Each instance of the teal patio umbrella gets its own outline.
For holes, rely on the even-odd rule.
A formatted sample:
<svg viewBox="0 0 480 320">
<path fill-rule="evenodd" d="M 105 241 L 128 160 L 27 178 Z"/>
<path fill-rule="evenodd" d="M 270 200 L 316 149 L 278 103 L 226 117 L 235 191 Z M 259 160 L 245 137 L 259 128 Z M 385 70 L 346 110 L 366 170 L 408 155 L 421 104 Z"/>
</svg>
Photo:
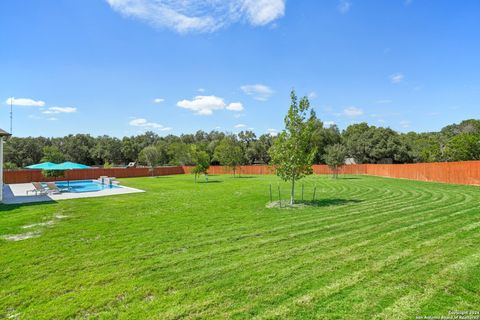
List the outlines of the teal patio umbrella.
<svg viewBox="0 0 480 320">
<path fill-rule="evenodd" d="M 53 169 L 51 170 L 66 170 L 83 169 L 88 169 L 92 167 L 85 165 L 77 163 L 71 162 L 63 162 L 63 163 L 55 165 Z"/>
<path fill-rule="evenodd" d="M 73 162 L 63 162 L 63 163 L 56 165 L 50 170 L 69 170 L 84 169 L 88 169 L 92 167 L 85 165 Z M 69 180 L 67 180 L 67 183 L 69 189 Z"/>
<path fill-rule="evenodd" d="M 31 169 L 48 170 L 56 170 L 51 168 L 53 168 L 59 165 L 51 162 L 43 162 L 41 163 L 35 164 L 27 166 L 26 168 Z"/>
</svg>

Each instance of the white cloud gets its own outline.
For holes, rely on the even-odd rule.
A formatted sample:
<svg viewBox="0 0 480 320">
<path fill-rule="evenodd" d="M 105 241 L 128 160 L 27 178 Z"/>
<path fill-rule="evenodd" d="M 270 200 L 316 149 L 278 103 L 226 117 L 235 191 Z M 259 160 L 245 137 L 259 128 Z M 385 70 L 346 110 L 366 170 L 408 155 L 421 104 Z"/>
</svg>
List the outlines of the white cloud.
<svg viewBox="0 0 480 320">
<path fill-rule="evenodd" d="M 234 102 L 236 103 L 230 103 L 226 108 L 227 110 L 239 112 L 244 110 L 242 103 L 238 102 Z"/>
<path fill-rule="evenodd" d="M 265 85 L 261 84 L 255 84 L 251 85 L 244 85 L 239 88 L 246 94 L 251 96 L 255 99 L 261 101 L 265 101 L 272 95 L 274 91 L 269 87 Z"/>
<path fill-rule="evenodd" d="M 344 14 L 348 12 L 351 8 L 351 2 L 347 0 L 340 0 L 338 5 L 337 8 L 338 9 L 340 13 Z"/>
<path fill-rule="evenodd" d="M 23 106 L 28 106 L 41 107 L 45 106 L 45 102 L 40 100 L 35 100 L 27 98 L 19 98 L 11 97 L 6 100 L 6 104 L 8 105 Z"/>
<path fill-rule="evenodd" d="M 45 109 L 42 113 L 47 114 L 51 114 L 68 113 L 75 113 L 77 110 L 77 108 L 73 107 L 51 107 L 46 110 Z"/>
<path fill-rule="evenodd" d="M 410 127 L 411 122 L 407 120 L 402 120 L 401 122 L 400 120 L 400 124 L 403 128 L 407 128 Z"/>
<path fill-rule="evenodd" d="M 166 27 L 174 30 L 180 33 L 195 32 L 212 32 L 236 22 L 246 22 L 255 26 L 261 26 L 266 25 L 283 16 L 285 11 L 285 0 L 210 0 L 206 1 L 188 0 L 106 0 L 113 9 L 125 16 L 137 18 L 147 22 L 157 27 Z"/>
<path fill-rule="evenodd" d="M 325 121 L 324 124 L 325 127 L 330 127 L 336 124 L 334 121 Z"/>
<path fill-rule="evenodd" d="M 342 114 L 345 116 L 352 117 L 354 117 L 359 116 L 364 114 L 363 110 L 358 108 L 354 106 L 352 106 L 345 109 L 344 109 Z"/>
<path fill-rule="evenodd" d="M 389 76 L 390 81 L 394 84 L 397 84 L 403 81 L 404 77 L 405 76 L 401 73 L 396 73 Z"/>
<path fill-rule="evenodd" d="M 59 119 L 55 117 L 48 117 L 50 118 L 46 118 L 46 120 L 51 121 L 56 121 Z"/>
<path fill-rule="evenodd" d="M 199 88 L 198 87 L 197 92 L 204 93 L 206 90 L 203 88 Z"/>
<path fill-rule="evenodd" d="M 243 128 L 247 127 L 247 125 L 243 124 L 238 124 L 233 127 L 238 128 Z"/>
<path fill-rule="evenodd" d="M 162 131 L 167 131 L 172 130 L 172 128 L 163 126 L 163 125 L 154 122 L 150 122 L 148 121 L 144 118 L 135 118 L 129 121 L 129 125 L 136 127 L 141 127 L 151 129 L 156 129 Z"/>
<path fill-rule="evenodd" d="M 223 99 L 219 97 L 215 96 L 197 96 L 192 100 L 182 100 L 177 102 L 177 106 L 183 108 L 191 110 L 200 115 L 212 115 L 214 110 L 219 110 L 224 109 L 226 105 Z"/>
<path fill-rule="evenodd" d="M 243 2 L 243 9 L 247 16 L 248 21 L 253 25 L 258 26 L 266 25 L 280 17 L 284 16 L 285 6 L 285 0 L 246 0 L 242 1 L 230 1 L 239 3 Z M 223 2 L 228 2 L 224 0 Z"/>
<path fill-rule="evenodd" d="M 317 93 L 314 91 L 313 91 L 309 93 L 308 96 L 309 99 L 315 99 L 317 97 Z"/>
<path fill-rule="evenodd" d="M 232 111 L 243 111 L 243 105 L 239 102 L 234 102 L 227 105 L 223 98 L 212 95 L 210 96 L 197 96 L 192 100 L 187 100 L 185 99 L 177 102 L 177 106 L 186 109 L 190 110 L 199 115 L 211 115 L 215 110 L 219 110 L 226 109 Z"/>
<path fill-rule="evenodd" d="M 165 99 L 161 98 L 155 98 L 153 101 L 153 102 L 159 104 L 157 103 L 161 103 L 165 101 Z"/>
<path fill-rule="evenodd" d="M 268 130 L 267 128 L 267 133 L 272 136 L 276 136 L 278 135 L 278 131 L 277 129 L 269 128 Z"/>
</svg>

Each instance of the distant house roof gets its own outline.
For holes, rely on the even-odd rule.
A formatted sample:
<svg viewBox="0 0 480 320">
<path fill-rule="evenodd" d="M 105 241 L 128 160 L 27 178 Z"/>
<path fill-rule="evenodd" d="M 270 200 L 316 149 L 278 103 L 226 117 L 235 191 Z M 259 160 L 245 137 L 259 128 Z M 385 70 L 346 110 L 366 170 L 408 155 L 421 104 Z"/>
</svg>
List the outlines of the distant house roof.
<svg viewBox="0 0 480 320">
<path fill-rule="evenodd" d="M 11 134 L 0 128 L 0 137 L 10 137 L 11 135 Z"/>
<path fill-rule="evenodd" d="M 344 164 L 345 163 L 347 165 L 357 164 L 354 158 L 345 158 Z"/>
</svg>

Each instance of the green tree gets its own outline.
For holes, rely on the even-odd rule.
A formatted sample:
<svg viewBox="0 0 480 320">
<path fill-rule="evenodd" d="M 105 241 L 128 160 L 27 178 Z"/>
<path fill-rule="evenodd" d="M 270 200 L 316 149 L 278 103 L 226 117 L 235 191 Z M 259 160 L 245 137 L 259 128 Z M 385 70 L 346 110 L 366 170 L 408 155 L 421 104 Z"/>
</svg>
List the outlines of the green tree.
<svg viewBox="0 0 480 320">
<path fill-rule="evenodd" d="M 346 145 L 348 155 L 354 158 L 357 163 L 380 163 L 386 160 L 399 163 L 410 162 L 408 145 L 403 144 L 398 133 L 389 128 L 385 128 L 370 126 L 366 123 L 350 125 L 343 133 L 344 144 Z"/>
<path fill-rule="evenodd" d="M 316 148 L 317 151 L 314 159 L 314 163 L 323 163 L 326 150 L 325 149 L 327 146 L 336 144 L 341 142 L 341 136 L 338 128 L 335 124 L 325 128 L 323 122 L 319 119 L 315 119 L 314 126 L 315 127 L 314 132 L 312 135 L 312 146 Z"/>
<path fill-rule="evenodd" d="M 65 162 L 65 155 L 55 146 L 46 146 L 42 149 L 43 155 L 41 162 L 47 162 L 60 163 Z"/>
<path fill-rule="evenodd" d="M 262 163 L 266 164 L 270 162 L 270 156 L 268 152 L 273 143 L 273 137 L 269 134 L 265 134 L 260 136 L 257 140 L 251 142 L 249 146 L 246 151 L 246 157 L 250 164 L 258 163 Z"/>
<path fill-rule="evenodd" d="M 325 152 L 324 159 L 325 163 L 330 167 L 333 173 L 333 178 L 338 178 L 338 173 L 340 168 L 344 165 L 346 156 L 347 156 L 347 152 L 345 146 L 344 146 L 340 144 L 336 144 L 334 145 L 330 145 L 325 148 Z"/>
<path fill-rule="evenodd" d="M 476 160 L 480 160 L 480 134 L 466 133 L 462 133 L 455 136 L 448 141 L 445 148 L 445 156 L 448 161 L 459 161 Z"/>
<path fill-rule="evenodd" d="M 316 148 L 311 146 L 312 136 L 314 131 L 315 115 L 310 109 L 310 104 L 307 97 L 303 97 L 298 104 L 297 97 L 292 89 L 291 96 L 291 105 L 285 120 L 285 129 L 278 136 L 269 152 L 271 156 L 272 162 L 276 169 L 276 173 L 285 181 L 291 181 L 290 205 L 294 205 L 294 200 L 295 182 L 303 177 L 312 173 L 312 166 L 316 151 Z"/>
<path fill-rule="evenodd" d="M 14 170 L 18 169 L 18 167 L 15 163 L 11 162 L 4 162 L 3 165 L 3 169 L 6 170 Z"/>
<path fill-rule="evenodd" d="M 65 155 L 66 160 L 87 165 L 96 164 L 91 155 L 92 151 L 95 144 L 95 138 L 87 134 L 77 134 L 75 135 L 71 135 L 61 138 L 57 138 L 52 140 L 52 144 L 58 147 Z"/>
<path fill-rule="evenodd" d="M 454 124 L 446 126 L 447 127 L 442 128 L 441 133 L 444 137 L 451 138 L 455 136 L 463 133 L 480 134 L 480 120 L 472 119 L 468 119 L 470 120 L 465 120 L 458 124 Z"/>
<path fill-rule="evenodd" d="M 91 151 L 91 156 L 97 164 L 113 163 L 117 163 L 121 161 L 122 157 L 122 141 L 117 138 L 111 137 L 105 135 L 96 138 L 95 143 Z"/>
<path fill-rule="evenodd" d="M 155 167 L 159 165 L 162 159 L 162 153 L 160 149 L 156 146 L 150 146 L 146 147 L 141 151 L 140 158 L 143 162 L 147 163 L 147 164 L 150 168 L 150 169 L 152 176 L 154 175 L 154 171 Z"/>
<path fill-rule="evenodd" d="M 4 158 L 5 162 L 10 162 L 14 163 L 19 167 L 23 167 L 40 162 L 43 155 L 42 151 L 43 147 L 49 144 L 48 139 L 41 137 L 34 138 L 32 137 L 18 138 L 20 137 L 13 137 L 5 143 Z"/>
<path fill-rule="evenodd" d="M 194 158 L 192 152 L 192 145 L 181 142 L 174 142 L 168 146 L 167 154 L 170 159 L 170 165 L 178 165 L 182 166 L 187 165 L 194 165 Z"/>
<path fill-rule="evenodd" d="M 197 176 L 201 174 L 207 175 L 208 174 L 208 170 L 210 166 L 210 157 L 207 152 L 206 152 L 202 150 L 195 150 L 191 153 L 193 153 L 193 159 L 195 163 L 195 165 L 192 169 L 192 173 L 193 173 L 195 177 L 194 179 L 196 184 L 197 180 Z"/>
<path fill-rule="evenodd" d="M 244 159 L 244 155 L 242 149 L 237 140 L 233 136 L 229 136 L 224 138 L 218 145 L 215 150 L 214 157 L 220 164 L 229 168 L 233 171 L 234 178 L 236 171 L 237 167 L 241 165 Z"/>
</svg>

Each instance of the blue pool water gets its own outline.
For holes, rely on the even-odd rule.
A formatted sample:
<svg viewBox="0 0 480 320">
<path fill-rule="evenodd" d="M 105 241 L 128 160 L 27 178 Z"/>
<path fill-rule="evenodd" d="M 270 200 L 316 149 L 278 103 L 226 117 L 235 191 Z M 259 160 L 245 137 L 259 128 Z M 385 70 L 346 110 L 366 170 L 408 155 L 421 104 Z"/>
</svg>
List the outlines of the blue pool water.
<svg viewBox="0 0 480 320">
<path fill-rule="evenodd" d="M 107 189 L 111 189 L 122 188 L 115 185 L 102 185 L 102 184 L 92 180 L 81 180 L 79 181 L 71 181 L 69 182 L 65 181 L 55 182 L 56 185 L 61 189 L 65 188 L 69 188 L 69 192 L 79 193 L 84 192 L 92 192 L 99 191 Z"/>
</svg>

